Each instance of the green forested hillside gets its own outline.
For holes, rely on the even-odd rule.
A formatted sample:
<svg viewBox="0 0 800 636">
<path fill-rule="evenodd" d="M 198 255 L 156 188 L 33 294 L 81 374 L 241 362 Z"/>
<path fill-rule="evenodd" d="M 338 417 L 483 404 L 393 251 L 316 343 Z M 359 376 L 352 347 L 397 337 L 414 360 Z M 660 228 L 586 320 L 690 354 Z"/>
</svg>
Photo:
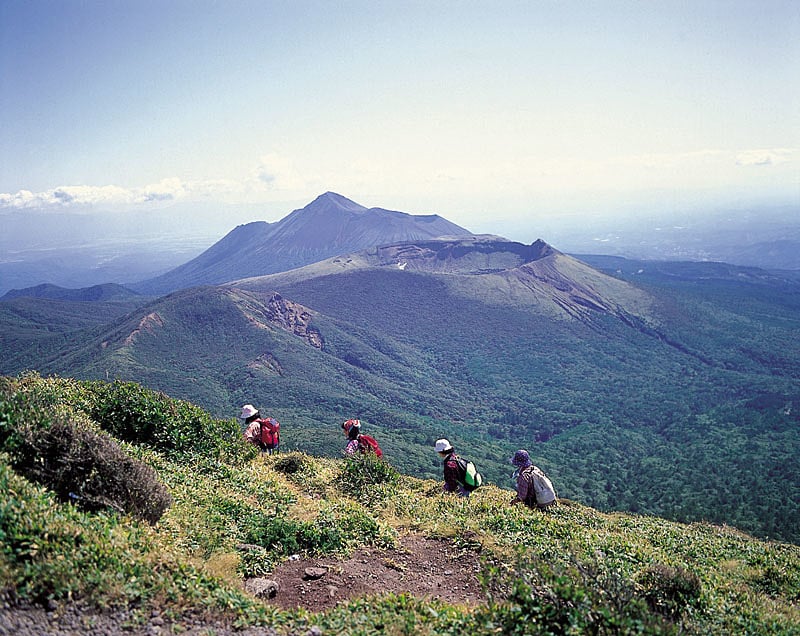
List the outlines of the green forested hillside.
<svg viewBox="0 0 800 636">
<path fill-rule="evenodd" d="M 348 313 L 340 298 L 357 298 L 360 311 L 349 319 L 366 329 L 389 325 L 388 331 L 405 342 L 429 347 L 436 369 L 449 369 L 449 388 L 460 389 L 466 412 L 452 411 L 455 421 L 488 423 L 487 433 L 502 444 L 527 446 L 558 478 L 566 495 L 605 509 L 641 511 L 684 520 L 711 519 L 735 524 L 754 533 L 798 541 L 800 500 L 800 438 L 798 431 L 800 396 L 798 285 L 773 286 L 712 280 L 665 290 L 652 285 L 660 323 L 656 328 L 638 330 L 607 316 L 596 316 L 592 323 L 550 321 L 506 307 L 483 307 L 449 292 L 441 282 L 421 276 L 410 285 L 398 285 L 399 272 L 338 276 L 333 284 L 323 278 L 290 285 L 280 291 L 329 315 L 342 318 Z M 426 285 L 433 286 L 427 294 L 419 291 Z M 415 303 L 421 297 L 433 302 Z"/>
<path fill-rule="evenodd" d="M 26 296 L 0 301 L 0 364 L 4 372 L 38 368 L 42 361 L 55 356 L 75 346 L 79 346 L 89 338 L 93 328 L 105 325 L 134 310 L 148 300 L 144 297 L 137 297 L 127 300 L 118 300 L 86 302 L 40 298 Z"/>
<path fill-rule="evenodd" d="M 508 505 L 512 492 L 486 485 L 467 499 L 441 494 L 440 482 L 401 475 L 391 464 L 373 459 L 324 459 L 297 452 L 261 457 L 243 441 L 235 422 L 216 419 L 195 406 L 129 383 L 84 382 L 34 376 L 0 379 L 0 484 L 5 495 L 0 508 L 0 584 L 7 599 L 0 616 L 9 625 L 20 603 L 43 604 L 51 609 L 39 619 L 44 623 L 76 603 L 88 624 L 124 624 L 135 631 L 205 629 L 204 633 L 230 634 L 234 627 L 263 626 L 277 633 L 366 634 L 632 634 L 791 634 L 799 631 L 800 548 L 789 544 L 760 541 L 728 527 L 699 523 L 685 525 L 648 516 L 602 513 L 567 499 L 547 514 Z M 345 589 L 339 604 L 325 611 L 314 610 L 314 589 L 328 597 L 326 586 L 311 587 L 296 609 L 281 609 L 280 599 L 292 586 L 279 573 L 293 559 L 327 563 L 328 578 L 349 566 L 348 555 L 364 547 L 376 556 L 370 570 L 375 596 L 348 599 Z M 421 554 L 396 550 L 412 536 L 436 540 L 449 567 L 478 562 L 482 597 L 472 604 L 453 604 L 414 592 L 415 581 L 404 573 Z M 277 596 L 263 601 L 244 591 L 243 579 L 279 577 Z M 163 505 L 141 508 L 141 494 L 154 496 Z M 408 592 L 380 594 L 389 581 Z M 104 474 L 102 495 L 90 476 Z"/>
<path fill-rule="evenodd" d="M 298 272 L 251 287 L 195 288 L 151 301 L 136 312 L 70 334 L 68 343 L 37 355 L 4 360 L 3 373 L 18 373 L 26 368 L 84 378 L 134 380 L 196 403 L 220 417 L 232 417 L 243 403 L 254 403 L 282 421 L 285 446 L 324 456 L 339 457 L 343 445 L 339 425 L 347 417 L 359 417 L 379 439 L 392 463 L 406 473 L 432 478 L 438 471 L 433 441 L 445 435 L 498 486 L 511 485 L 508 456 L 523 446 L 552 474 L 561 495 L 605 511 L 622 510 L 659 515 L 678 520 L 724 522 L 763 537 L 799 542 L 800 472 L 798 333 L 800 287 L 792 278 L 774 278 L 716 264 L 696 264 L 679 272 L 638 267 L 632 272 L 615 274 L 634 281 L 653 301 L 647 320 L 586 309 L 583 319 L 558 318 L 535 307 L 501 302 L 496 278 L 449 276 L 397 269 L 355 269 L 343 274 L 305 277 Z M 305 306 L 324 345 L 315 348 L 269 312 L 272 289 Z"/>
</svg>

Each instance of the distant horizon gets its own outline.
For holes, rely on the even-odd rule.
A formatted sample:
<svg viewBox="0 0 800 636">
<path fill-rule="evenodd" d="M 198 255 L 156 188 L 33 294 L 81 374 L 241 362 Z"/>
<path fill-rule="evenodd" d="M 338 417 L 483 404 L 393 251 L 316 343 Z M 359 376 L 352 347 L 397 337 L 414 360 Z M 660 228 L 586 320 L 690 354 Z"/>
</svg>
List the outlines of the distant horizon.
<svg viewBox="0 0 800 636">
<path fill-rule="evenodd" d="M 542 2 L 407 3 L 235 2 L 88 3 L 10 0 L 0 6 L 0 116 L 7 125 L 0 140 L 0 224 L 19 214 L 50 223 L 58 213 L 92 214 L 122 236 L 145 218 L 160 228 L 182 227 L 207 234 L 255 220 L 274 222 L 326 190 L 337 192 L 364 205 L 440 216 L 480 234 L 497 227 L 523 241 L 539 227 L 581 226 L 595 218 L 709 211 L 732 206 L 800 205 L 800 3 L 787 0 L 749 0 L 643 3 L 624 0 L 582 4 Z"/>
<path fill-rule="evenodd" d="M 271 223 L 278 222 L 296 210 L 304 208 L 325 192 L 321 192 L 305 202 L 290 202 L 284 210 L 271 214 L 272 218 L 258 218 L 258 211 L 251 211 L 251 206 L 219 206 L 208 204 L 175 203 L 168 207 L 131 214 L 68 210 L 51 210 L 32 215 L 20 210 L 8 210 L 2 216 L 5 232 L 0 238 L 0 259 L 12 249 L 22 251 L 52 248 L 54 239 L 62 246 L 69 246 L 134 243 L 150 240 L 175 244 L 212 244 L 240 225 L 262 222 Z M 658 226 L 670 220 L 693 218 L 698 225 L 710 224 L 721 214 L 738 216 L 760 223 L 767 219 L 777 219 L 800 229 L 800 204 L 790 201 L 736 202 L 704 206 L 687 205 L 673 209 L 650 208 L 632 203 L 619 209 L 616 213 L 606 212 L 564 213 L 541 217 L 505 217 L 488 214 L 485 219 L 471 227 L 458 221 L 461 214 L 444 210 L 416 211 L 380 204 L 368 205 L 341 192 L 335 193 L 367 208 L 380 208 L 415 215 L 436 214 L 476 234 L 494 234 L 516 242 L 529 243 L 540 238 L 548 242 L 548 235 L 586 237 L 595 232 L 610 232 L 625 227 Z M 172 212 L 176 208 L 190 210 L 194 221 L 187 226 L 186 215 Z"/>
<path fill-rule="evenodd" d="M 256 219 L 235 224 L 229 218 L 211 214 L 209 218 L 220 224 L 217 230 L 194 223 L 187 227 L 181 216 L 154 212 L 130 217 L 123 224 L 114 216 L 68 213 L 50 213 L 52 223 L 43 223 L 41 216 L 32 217 L 18 212 L 4 216 L 4 232 L 0 237 L 0 295 L 12 289 L 22 289 L 48 283 L 68 288 L 77 288 L 112 282 L 131 284 L 162 274 L 195 258 L 221 240 L 238 226 L 266 221 Z M 499 236 L 511 241 L 528 244 L 540 239 L 563 253 L 616 256 L 640 260 L 715 260 L 770 269 L 800 270 L 800 207 L 775 206 L 709 209 L 700 214 L 691 208 L 661 216 L 638 215 L 632 210 L 625 216 L 580 216 L 570 222 L 549 218 L 547 226 L 532 222 L 513 228 L 491 220 L 479 232 L 473 227 L 461 227 L 474 233 Z M 279 221 L 301 208 L 286 209 Z M 453 223 L 449 214 L 438 214 Z"/>
</svg>

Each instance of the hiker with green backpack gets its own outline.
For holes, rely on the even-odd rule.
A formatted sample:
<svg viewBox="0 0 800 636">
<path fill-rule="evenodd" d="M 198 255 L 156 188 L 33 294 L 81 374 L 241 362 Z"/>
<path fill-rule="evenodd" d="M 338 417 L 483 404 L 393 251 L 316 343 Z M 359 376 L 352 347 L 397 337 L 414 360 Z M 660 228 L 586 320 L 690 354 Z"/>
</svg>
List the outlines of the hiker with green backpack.
<svg viewBox="0 0 800 636">
<path fill-rule="evenodd" d="M 444 481 L 443 491 L 448 493 L 455 492 L 464 497 L 469 497 L 470 493 L 482 484 L 482 478 L 472 462 L 459 457 L 450 443 L 447 439 L 438 439 L 435 444 L 435 449 L 443 459 Z"/>
<path fill-rule="evenodd" d="M 551 481 L 542 470 L 533 464 L 527 451 L 521 449 L 516 451 L 510 461 L 517 469 L 514 473 L 517 479 L 517 495 L 509 502 L 513 505 L 523 503 L 529 507 L 543 511 L 557 504 L 557 495 Z"/>
</svg>

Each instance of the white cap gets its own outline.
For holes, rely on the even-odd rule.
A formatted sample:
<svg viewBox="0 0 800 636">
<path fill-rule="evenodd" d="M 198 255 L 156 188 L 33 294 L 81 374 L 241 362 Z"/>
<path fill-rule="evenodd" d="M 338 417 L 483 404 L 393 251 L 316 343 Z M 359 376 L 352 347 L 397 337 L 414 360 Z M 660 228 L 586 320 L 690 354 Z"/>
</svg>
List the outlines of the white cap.
<svg viewBox="0 0 800 636">
<path fill-rule="evenodd" d="M 438 452 L 444 452 L 452 449 L 450 442 L 446 439 L 438 439 L 435 444 L 435 450 Z"/>
<path fill-rule="evenodd" d="M 247 404 L 242 407 L 241 413 L 239 417 L 241 419 L 247 419 L 255 415 L 258 411 L 253 405 Z"/>
</svg>

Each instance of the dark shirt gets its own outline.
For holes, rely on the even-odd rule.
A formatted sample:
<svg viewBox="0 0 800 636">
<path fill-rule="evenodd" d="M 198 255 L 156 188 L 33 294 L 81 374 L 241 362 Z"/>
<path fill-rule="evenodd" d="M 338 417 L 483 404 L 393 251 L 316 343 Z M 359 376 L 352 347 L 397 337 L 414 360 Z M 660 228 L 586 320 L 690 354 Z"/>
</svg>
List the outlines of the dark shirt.
<svg viewBox="0 0 800 636">
<path fill-rule="evenodd" d="M 459 471 L 456 452 L 452 452 L 444 458 L 444 490 L 448 492 L 455 492 L 459 490 Z"/>
</svg>

